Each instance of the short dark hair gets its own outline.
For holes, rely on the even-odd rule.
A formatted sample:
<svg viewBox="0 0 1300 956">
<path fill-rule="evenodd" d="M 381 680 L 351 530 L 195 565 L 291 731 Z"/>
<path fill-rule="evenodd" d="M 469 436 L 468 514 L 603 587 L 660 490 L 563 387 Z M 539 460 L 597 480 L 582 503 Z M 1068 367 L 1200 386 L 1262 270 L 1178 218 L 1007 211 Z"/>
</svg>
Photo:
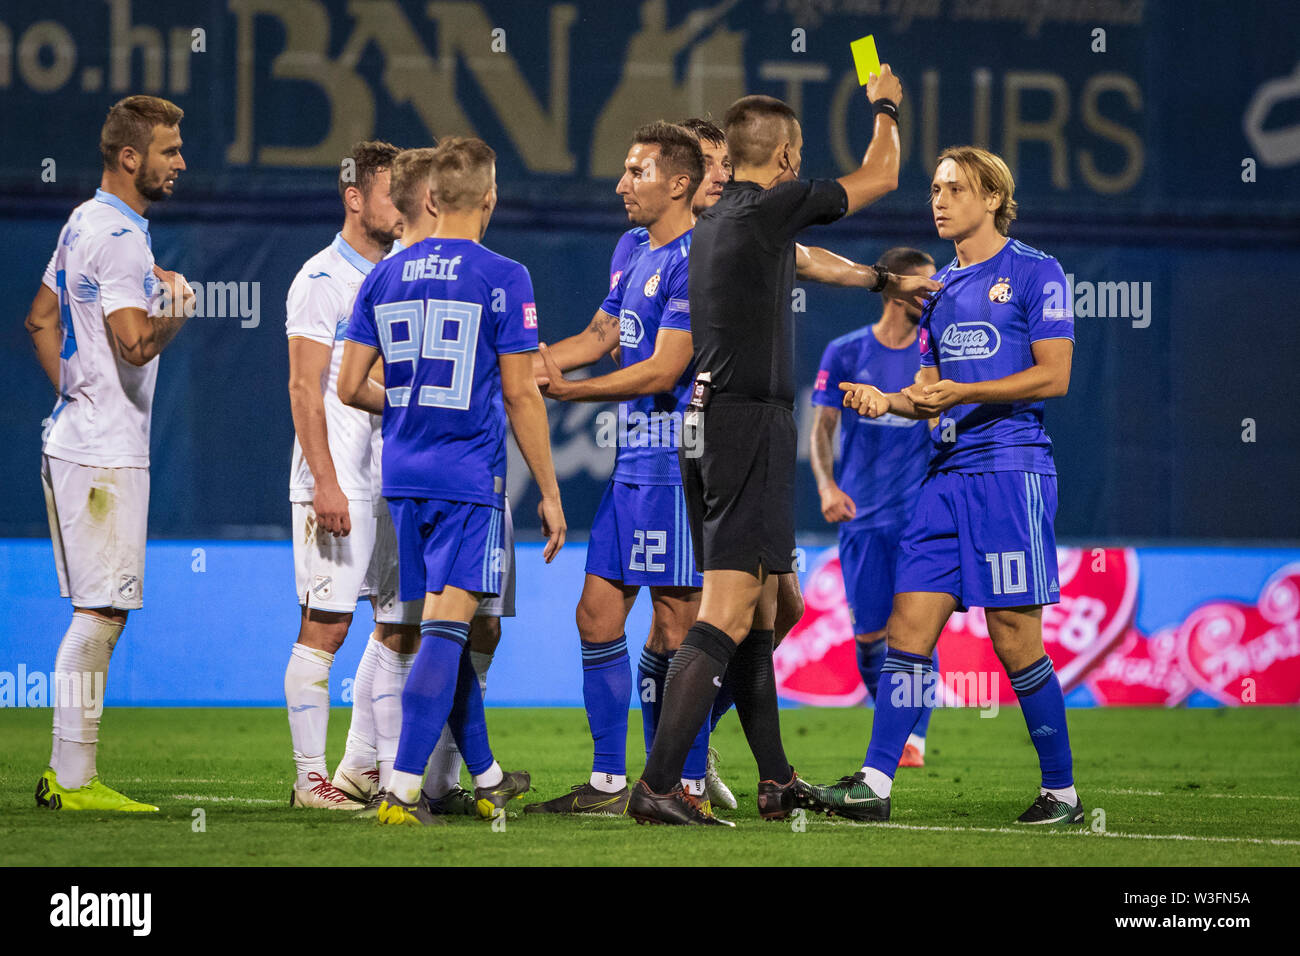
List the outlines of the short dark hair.
<svg viewBox="0 0 1300 956">
<path fill-rule="evenodd" d="M 769 160 L 775 148 L 784 136 L 792 135 L 797 116 L 791 107 L 779 99 L 763 95 L 749 95 L 735 101 L 724 116 L 724 126 L 729 156 L 734 166 L 761 166 Z M 772 120 L 782 120 L 782 129 Z"/>
<path fill-rule="evenodd" d="M 432 188 L 431 172 L 436 151 L 433 147 L 406 149 L 398 153 L 391 164 L 390 197 L 393 204 L 408 222 L 415 219 L 425 196 Z"/>
<path fill-rule="evenodd" d="M 451 137 L 443 140 L 434 152 L 431 171 L 434 196 L 439 206 L 451 209 L 465 209 L 480 201 L 492 184 L 491 172 L 496 156 L 494 150 L 481 139 L 464 137 Z"/>
<path fill-rule="evenodd" d="M 686 174 L 689 178 L 688 190 L 685 195 L 688 202 L 693 198 L 704 177 L 704 158 L 698 137 L 684 126 L 660 120 L 638 128 L 633 137 L 633 144 L 654 145 L 659 147 L 659 165 L 672 175 Z"/>
<path fill-rule="evenodd" d="M 401 150 L 392 144 L 384 141 L 360 141 L 354 145 L 346 161 L 341 164 L 338 182 L 339 197 L 344 198 L 348 187 L 355 186 L 360 190 L 363 196 L 368 196 L 371 187 L 376 176 L 385 169 L 391 169 L 394 160 Z"/>
<path fill-rule="evenodd" d="M 724 131 L 710 119 L 706 118 L 692 117 L 683 121 L 679 124 L 695 134 L 700 141 L 725 146 L 726 138 Z"/>
<path fill-rule="evenodd" d="M 184 117 L 184 111 L 169 100 L 149 95 L 133 95 L 120 100 L 111 107 L 101 130 L 100 149 L 105 169 L 116 170 L 121 149 L 130 146 L 143 155 L 147 154 L 155 126 L 176 127 Z"/>
<path fill-rule="evenodd" d="M 930 255 L 920 250 L 909 247 L 894 247 L 885 251 L 877 261 L 888 271 L 894 274 L 902 274 L 914 269 L 927 266 L 931 272 L 935 271 L 935 262 Z"/>
</svg>

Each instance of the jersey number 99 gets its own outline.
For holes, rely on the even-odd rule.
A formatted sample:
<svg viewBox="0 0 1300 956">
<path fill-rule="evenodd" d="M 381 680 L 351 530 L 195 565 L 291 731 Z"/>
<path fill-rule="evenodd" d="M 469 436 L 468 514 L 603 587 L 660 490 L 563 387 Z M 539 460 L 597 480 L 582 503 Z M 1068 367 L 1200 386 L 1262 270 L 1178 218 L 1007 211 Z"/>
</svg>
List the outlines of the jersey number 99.
<svg viewBox="0 0 1300 956">
<path fill-rule="evenodd" d="M 449 362 L 451 371 L 448 385 L 418 385 L 417 402 L 419 406 L 466 410 L 470 404 L 482 306 L 476 303 L 431 299 L 385 303 L 375 307 L 375 317 L 385 361 L 388 366 L 410 361 L 410 380 L 414 384 L 418 365 L 421 359 Z M 412 386 L 386 387 L 388 403 L 396 408 L 410 405 Z"/>
</svg>

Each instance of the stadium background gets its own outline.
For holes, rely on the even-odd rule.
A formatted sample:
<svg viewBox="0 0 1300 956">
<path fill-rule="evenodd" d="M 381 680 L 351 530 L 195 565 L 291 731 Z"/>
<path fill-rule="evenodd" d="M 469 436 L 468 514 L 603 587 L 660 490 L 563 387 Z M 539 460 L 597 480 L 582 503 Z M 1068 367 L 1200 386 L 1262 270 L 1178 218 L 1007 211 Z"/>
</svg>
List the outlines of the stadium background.
<svg viewBox="0 0 1300 956">
<path fill-rule="evenodd" d="M 900 190 L 849 221 L 808 233 L 808 240 L 869 263 L 888 245 L 912 244 L 947 262 L 924 205 L 932 155 L 945 144 L 976 141 L 1003 153 L 1016 173 L 1022 218 L 1011 234 L 1056 256 L 1076 281 L 1077 343 L 1070 395 L 1048 405 L 1061 483 L 1057 533 L 1087 566 L 1101 553 L 1135 569 L 1108 606 L 1108 629 L 1081 653 L 1095 672 L 1070 695 L 1075 705 L 1125 699 L 1095 686 L 1103 665 L 1160 703 L 1233 703 L 1245 673 L 1275 702 L 1300 702 L 1297 590 L 1288 567 L 1300 559 L 1300 428 L 1290 387 L 1300 339 L 1292 290 L 1300 241 L 1300 6 L 1270 3 L 974 3 L 961 0 L 749 0 L 711 4 L 229 0 L 225 2 L 57 1 L 0 12 L 0 205 L 6 239 L 0 291 L 9 306 L 0 365 L 7 386 L 0 455 L 0 705 L 22 675 L 50 669 L 68 608 L 57 596 L 38 475 L 40 425 L 54 403 L 20 322 L 66 214 L 98 184 L 97 132 L 108 104 L 133 91 L 163 94 L 183 106 L 186 171 L 172 200 L 150 211 L 156 260 L 203 284 L 218 315 L 192 319 L 162 361 L 154 412 L 148 599 L 117 652 L 108 703 L 279 703 L 284 658 L 296 629 L 285 497 L 291 440 L 283 304 L 293 274 L 339 228 L 336 165 L 354 139 L 378 137 L 411 147 L 448 133 L 477 133 L 497 149 L 501 202 L 486 243 L 530 267 L 544 339 L 559 339 L 585 324 L 606 289 L 608 255 L 625 222 L 612 188 L 629 132 L 643 120 L 722 111 L 742 92 L 768 92 L 789 100 L 803 116 L 805 176 L 836 175 L 856 165 L 868 135 L 868 111 L 853 79 L 847 41 L 870 31 L 906 86 Z M 581 586 L 582 542 L 614 454 L 595 445 L 594 406 L 551 406 L 552 438 L 573 540 L 557 565 L 544 569 L 536 547 L 520 546 L 520 618 L 507 624 L 489 702 L 575 704 L 580 697 L 570 613 Z M 826 341 L 877 317 L 876 297 L 806 285 L 796 366 L 806 393 Z M 806 619 L 789 652 L 845 673 L 845 620 L 833 594 Z M 806 586 L 835 559 L 806 461 L 797 494 Z M 517 459 L 509 481 L 522 540 L 536 535 L 535 493 Z M 366 625 L 364 609 L 335 669 L 335 697 L 343 702 Z M 627 631 L 638 641 L 647 613 L 640 606 Z"/>
</svg>

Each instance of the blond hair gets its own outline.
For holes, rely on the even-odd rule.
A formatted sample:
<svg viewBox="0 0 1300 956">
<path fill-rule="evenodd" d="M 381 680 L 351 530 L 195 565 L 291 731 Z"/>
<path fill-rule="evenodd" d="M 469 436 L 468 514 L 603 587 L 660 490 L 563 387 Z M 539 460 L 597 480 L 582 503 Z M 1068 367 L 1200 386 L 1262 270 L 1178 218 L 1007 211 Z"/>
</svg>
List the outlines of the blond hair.
<svg viewBox="0 0 1300 956">
<path fill-rule="evenodd" d="M 493 184 L 492 171 L 496 153 L 480 138 L 450 137 L 443 140 L 436 149 L 432 161 L 433 192 L 438 206 L 454 210 L 468 210 L 481 201 Z"/>
<path fill-rule="evenodd" d="M 936 166 L 949 158 L 962 169 L 973 188 L 985 195 L 998 195 L 1002 198 L 994 214 L 994 226 L 1001 235 L 1007 235 L 1010 225 L 1017 217 L 1017 203 L 1014 197 L 1015 183 L 1009 167 L 1001 157 L 983 148 L 972 146 L 957 146 L 947 148 L 939 155 Z"/>
<path fill-rule="evenodd" d="M 407 221 L 414 220 L 423 204 L 424 197 L 433 189 L 432 172 L 436 150 L 432 147 L 401 150 L 392 161 L 390 169 L 390 200 Z"/>
</svg>

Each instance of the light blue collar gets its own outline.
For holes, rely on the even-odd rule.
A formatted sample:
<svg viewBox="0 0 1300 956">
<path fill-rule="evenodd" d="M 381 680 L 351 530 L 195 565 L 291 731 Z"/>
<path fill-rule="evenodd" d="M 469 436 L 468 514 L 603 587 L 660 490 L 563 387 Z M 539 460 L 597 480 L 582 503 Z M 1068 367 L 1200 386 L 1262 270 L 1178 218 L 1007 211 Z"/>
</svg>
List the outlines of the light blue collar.
<svg viewBox="0 0 1300 956">
<path fill-rule="evenodd" d="M 97 189 L 94 197 L 96 201 L 110 205 L 118 210 L 138 226 L 148 235 L 149 227 L 148 220 L 141 216 L 117 196 L 101 189 Z"/>
<path fill-rule="evenodd" d="M 375 264 L 368 260 L 353 248 L 342 236 L 340 231 L 332 242 L 332 247 L 347 261 L 363 275 L 369 275 Z"/>
</svg>

